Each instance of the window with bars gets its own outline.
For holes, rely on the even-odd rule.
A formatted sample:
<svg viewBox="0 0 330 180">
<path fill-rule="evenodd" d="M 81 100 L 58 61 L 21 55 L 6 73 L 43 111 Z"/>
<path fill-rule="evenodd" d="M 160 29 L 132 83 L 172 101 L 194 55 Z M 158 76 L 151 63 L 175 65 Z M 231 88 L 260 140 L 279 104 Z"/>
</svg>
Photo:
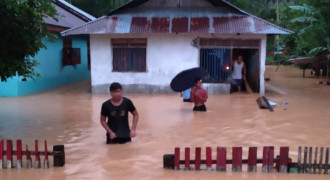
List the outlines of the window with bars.
<svg viewBox="0 0 330 180">
<path fill-rule="evenodd" d="M 212 83 L 221 83 L 226 81 L 230 73 L 226 68 L 227 66 L 230 67 L 230 49 L 220 48 L 203 48 L 201 49 L 200 50 L 200 67 L 202 67 L 209 75 L 210 76 L 206 77 L 205 82 Z"/>
<path fill-rule="evenodd" d="M 147 39 L 143 38 L 135 39 L 127 39 L 122 38 L 118 39 L 112 39 L 111 41 L 113 52 L 113 71 L 116 72 L 146 72 L 146 55 Z"/>
</svg>

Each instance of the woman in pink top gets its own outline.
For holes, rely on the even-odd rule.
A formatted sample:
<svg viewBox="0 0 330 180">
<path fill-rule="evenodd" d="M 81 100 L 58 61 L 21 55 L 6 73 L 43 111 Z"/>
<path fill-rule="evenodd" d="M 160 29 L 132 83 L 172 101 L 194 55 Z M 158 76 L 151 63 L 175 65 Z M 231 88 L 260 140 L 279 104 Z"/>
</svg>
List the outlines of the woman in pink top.
<svg viewBox="0 0 330 180">
<path fill-rule="evenodd" d="M 206 107 L 204 103 L 205 103 L 208 97 L 207 92 L 206 90 L 202 88 L 202 80 L 199 78 L 195 80 L 195 84 L 194 88 L 192 88 L 190 97 L 192 102 L 194 102 L 194 106 L 193 111 L 206 111 Z"/>
</svg>

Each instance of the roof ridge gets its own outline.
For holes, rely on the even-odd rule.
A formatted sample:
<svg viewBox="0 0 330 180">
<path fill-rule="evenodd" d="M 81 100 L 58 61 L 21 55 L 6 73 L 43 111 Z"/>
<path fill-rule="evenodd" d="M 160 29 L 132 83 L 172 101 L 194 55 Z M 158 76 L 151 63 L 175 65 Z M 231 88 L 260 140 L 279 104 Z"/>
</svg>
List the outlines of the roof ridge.
<svg viewBox="0 0 330 180">
<path fill-rule="evenodd" d="M 89 22 L 87 21 L 92 21 L 96 19 L 95 17 L 82 10 L 75 6 L 69 3 L 64 0 L 55 0 L 54 3 L 61 7 L 65 9 L 79 18 L 83 20 Z"/>
<path fill-rule="evenodd" d="M 284 31 L 286 31 L 290 33 L 294 33 L 294 32 L 288 29 L 287 29 L 275 24 L 261 18 L 253 15 L 249 15 L 252 17 L 256 19 L 264 22 L 265 23 L 278 28 Z"/>
<path fill-rule="evenodd" d="M 65 33 L 75 30 L 75 29 L 83 27 L 97 22 L 105 18 L 107 18 L 110 16 L 102 16 L 98 18 L 95 18 L 97 19 L 84 23 L 86 24 L 80 25 L 79 25 L 75 27 L 65 30 L 61 32 L 61 34 L 63 37 Z"/>
</svg>

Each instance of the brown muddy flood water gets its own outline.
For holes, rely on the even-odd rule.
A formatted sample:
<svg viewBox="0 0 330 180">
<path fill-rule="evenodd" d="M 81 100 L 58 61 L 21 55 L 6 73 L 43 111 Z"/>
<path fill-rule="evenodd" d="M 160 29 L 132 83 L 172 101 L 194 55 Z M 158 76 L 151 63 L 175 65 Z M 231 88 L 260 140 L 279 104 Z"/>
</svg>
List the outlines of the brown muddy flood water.
<svg viewBox="0 0 330 180">
<path fill-rule="evenodd" d="M 318 78 L 302 78 L 302 71 L 289 67 L 281 67 L 275 72 L 276 67 L 267 67 L 266 77 L 271 78 L 267 87 L 272 90 L 267 91 L 266 96 L 278 104 L 273 112 L 259 109 L 256 102 L 257 94 L 210 95 L 207 103 L 208 113 L 192 113 L 192 104 L 182 102 L 178 94 L 162 95 L 147 95 L 125 94 L 133 101 L 140 115 L 140 120 L 138 124 L 137 137 L 130 143 L 122 145 L 105 145 L 105 131 L 99 123 L 100 108 L 102 103 L 109 98 L 109 94 L 89 94 L 88 82 L 79 83 L 54 90 L 34 95 L 17 98 L 0 98 L 0 139 L 20 139 L 33 150 L 34 139 L 47 140 L 49 145 L 65 144 L 66 154 L 66 164 L 63 168 L 37 169 L 6 169 L 0 170 L 0 179 L 126 179 L 289 179 L 329 179 L 330 175 L 286 174 L 273 173 L 267 174 L 261 173 L 259 168 L 257 173 L 247 173 L 244 165 L 242 173 L 233 173 L 228 165 L 228 172 L 184 171 L 165 170 L 162 166 L 162 154 L 174 153 L 174 147 L 202 147 L 202 158 L 205 157 L 205 146 L 211 146 L 215 157 L 214 151 L 217 146 L 227 146 L 229 158 L 231 146 L 243 146 L 243 158 L 247 158 L 247 151 L 249 146 L 258 146 L 258 157 L 262 158 L 262 146 L 274 145 L 276 156 L 280 146 L 290 146 L 290 158 L 296 161 L 298 145 L 330 147 L 330 86 L 317 84 Z"/>
</svg>

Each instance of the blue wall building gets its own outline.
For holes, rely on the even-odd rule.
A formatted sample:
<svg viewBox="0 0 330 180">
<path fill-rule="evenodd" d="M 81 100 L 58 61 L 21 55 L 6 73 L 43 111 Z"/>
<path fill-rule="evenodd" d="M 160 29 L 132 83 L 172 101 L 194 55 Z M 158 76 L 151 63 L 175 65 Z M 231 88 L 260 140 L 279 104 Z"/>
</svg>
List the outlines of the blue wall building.
<svg viewBox="0 0 330 180">
<path fill-rule="evenodd" d="M 68 3 L 63 0 L 58 0 L 53 3 L 58 13 L 57 18 L 58 22 L 51 18 L 45 18 L 44 21 L 47 25 L 47 29 L 53 32 L 56 36 L 52 42 L 44 40 L 44 43 L 48 49 L 41 49 L 34 58 L 41 64 L 35 68 L 35 72 L 40 74 L 42 77 L 35 77 L 35 80 L 29 79 L 23 83 L 22 78 L 17 76 L 9 79 L 5 82 L 0 82 L 0 96 L 21 96 L 39 92 L 78 81 L 85 80 L 90 78 L 89 57 L 89 40 L 88 36 L 62 37 L 59 33 L 64 30 L 80 25 L 95 19 L 95 18 Z"/>
</svg>

